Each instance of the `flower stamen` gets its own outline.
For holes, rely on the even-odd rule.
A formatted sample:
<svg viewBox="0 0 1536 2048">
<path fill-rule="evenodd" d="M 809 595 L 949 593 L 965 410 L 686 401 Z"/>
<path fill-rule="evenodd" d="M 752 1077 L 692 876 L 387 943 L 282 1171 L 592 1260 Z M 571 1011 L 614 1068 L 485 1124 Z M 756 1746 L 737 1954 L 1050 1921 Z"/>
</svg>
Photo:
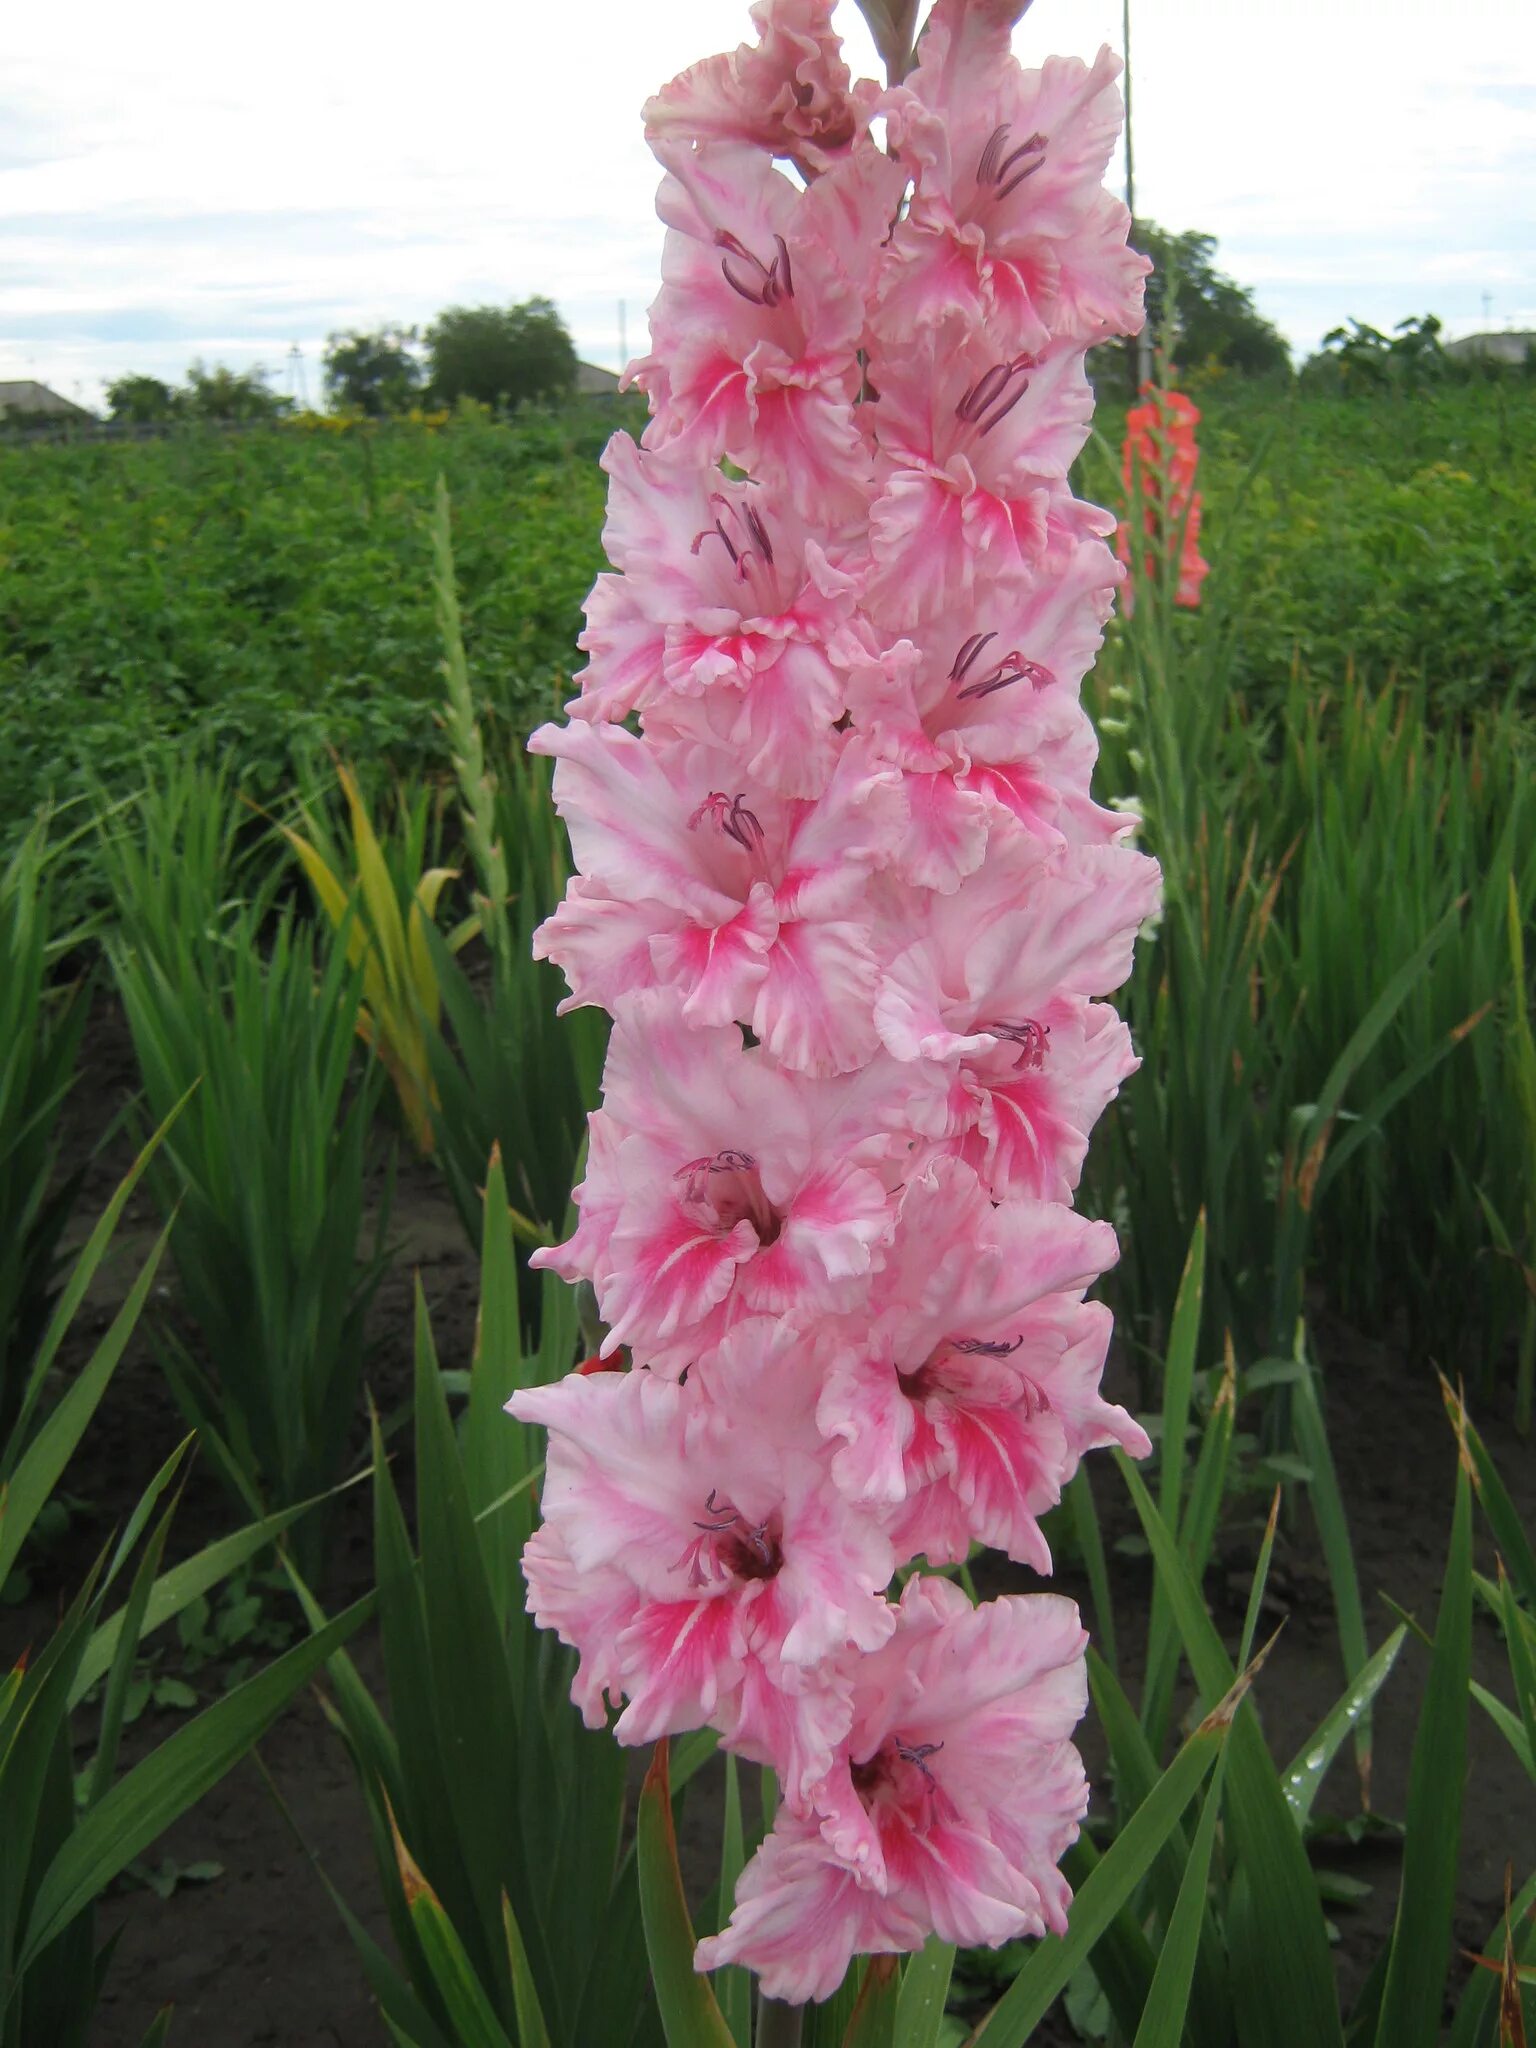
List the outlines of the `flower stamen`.
<svg viewBox="0 0 1536 2048">
<path fill-rule="evenodd" d="M 981 434 L 987 434 L 1005 418 L 1023 398 L 1029 387 L 1028 371 L 1037 366 L 1038 357 L 1025 351 L 1011 360 L 995 363 L 965 392 L 955 406 L 955 416 L 965 423 L 979 426 Z"/>
<path fill-rule="evenodd" d="M 1021 1048 L 1020 1066 L 1029 1069 L 1039 1069 L 1043 1064 L 1051 1027 L 1029 1018 L 1021 1022 L 993 1021 L 977 1027 L 993 1036 L 1011 1041 Z"/>
<path fill-rule="evenodd" d="M 1021 680 L 1027 680 L 1036 691 L 1048 686 L 1055 681 L 1052 672 L 1041 665 L 1027 659 L 1017 649 L 1011 651 L 988 672 L 956 692 L 960 701 L 980 699 Z M 957 679 L 952 670 L 952 679 Z"/>
<path fill-rule="evenodd" d="M 771 309 L 793 296 L 793 279 L 789 253 L 783 235 L 775 234 L 776 253 L 771 263 L 766 265 L 734 233 L 721 229 L 715 235 L 716 246 L 726 251 L 719 264 L 725 282 L 745 300 Z M 746 277 L 733 274 L 732 262 L 748 267 Z"/>
<path fill-rule="evenodd" d="M 993 185 L 996 189 L 994 197 L 1000 200 L 1010 195 L 1022 182 L 1042 167 L 1047 149 L 1047 138 L 1037 131 L 1011 151 L 1004 155 L 1011 124 L 1004 122 L 994 129 L 978 161 L 976 179 L 977 186 Z"/>
</svg>

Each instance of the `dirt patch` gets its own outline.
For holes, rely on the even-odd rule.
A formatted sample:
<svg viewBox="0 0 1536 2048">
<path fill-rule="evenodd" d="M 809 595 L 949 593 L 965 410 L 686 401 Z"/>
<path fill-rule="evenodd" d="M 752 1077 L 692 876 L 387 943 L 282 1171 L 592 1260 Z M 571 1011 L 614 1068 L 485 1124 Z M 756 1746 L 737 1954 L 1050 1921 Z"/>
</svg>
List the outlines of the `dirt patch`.
<svg viewBox="0 0 1536 2048">
<path fill-rule="evenodd" d="M 117 1893 L 101 1912 L 101 1933 L 123 1928 L 93 2037 L 95 2048 L 136 2048 L 159 2006 L 176 2003 L 172 2040 L 208 2048 L 369 2048 L 385 2039 L 349 1940 L 269 1786 L 268 1775 L 311 1851 L 375 1938 L 388 1942 L 363 1808 L 347 1759 L 311 1699 L 302 1700 L 265 1739 L 260 1761 L 243 1763 L 157 1847 L 151 1861 L 222 1865 L 222 1874 L 159 1899 L 142 1888 Z M 1394 1625 L 1384 1593 L 1432 1628 L 1451 1510 L 1454 1450 L 1432 1370 L 1402 1331 L 1371 1341 L 1321 1313 L 1313 1333 L 1328 1376 L 1329 1421 L 1374 1642 Z M 0 1651 L 44 1637 L 70 1588 L 185 1430 L 142 1335 L 127 1355 L 65 1486 L 83 1505 L 67 1533 L 33 1561 L 34 1589 L 23 1605 L 0 1611 Z M 445 1365 L 468 1363 L 477 1292 L 475 1262 L 440 1182 L 430 1169 L 402 1163 L 391 1224 L 399 1255 L 373 1309 L 369 1384 L 385 1412 L 409 1396 L 411 1293 L 419 1270 Z M 1327 1583 L 1305 1515 L 1279 1537 L 1272 1579 L 1274 1616 L 1286 1622 L 1257 1696 L 1275 1754 L 1292 1756 L 1337 1696 L 1342 1680 Z M 1499 1911 L 1507 1859 L 1524 1869 L 1536 1831 L 1536 1797 L 1489 1722 L 1473 1709 L 1457 1942 L 1480 1946 Z M 114 1006 L 99 998 L 71 1116 L 70 1162 L 88 1164 L 81 1217 L 97 1214 L 133 1153 L 124 1129 L 101 1143 L 134 1088 L 132 1050 Z M 1352 1996 L 1391 1925 L 1399 1854 L 1390 1838 L 1331 1850 L 1321 1861 L 1373 1886 L 1360 1906 L 1335 1910 L 1341 1982 Z M 1377 1710 L 1373 1800 L 1379 1813 L 1401 1816 L 1425 1665 L 1424 1651 L 1410 1641 Z M 337 1607 L 371 1583 L 368 1489 L 356 1489 L 336 1509 L 325 1597 Z M 1219 1625 L 1235 1644 L 1264 1510 L 1256 1495 L 1252 1515 L 1227 1526 L 1209 1583 Z M 122 1247 L 83 1314 L 79 1350 L 99 1336 L 156 1223 L 142 1192 L 125 1217 Z M 1151 1582 L 1146 1563 L 1115 1554 L 1112 1575 L 1124 1673 L 1135 1690 Z M 175 1552 L 185 1555 L 229 1527 L 233 1517 L 210 1473 L 194 1470 L 177 1522 Z M 685 1833 L 686 1858 L 706 1890 L 717 1844 L 707 1780 Z M 1093 1481 L 1110 1542 L 1135 1526 L 1112 1470 L 1100 1463 Z M 1536 1523 L 1536 1459 L 1522 1446 L 1501 1459 L 1526 1524 Z M 1498 1633 L 1480 1616 L 1473 1651 L 1478 1676 L 1495 1689 L 1508 1690 Z M 1343 1816 L 1360 1811 L 1359 1787 L 1346 1752 L 1318 1803 Z M 1473 1399 L 1491 1444 L 1515 1445 L 1505 1394 Z M 178 1717 L 150 1710 L 130 1732 L 130 1759 L 172 1730 Z M 1027 1590 L 1038 1583 L 1006 1567 L 987 1575 L 991 1589 Z M 1102 1745 L 1089 1725 L 1083 1745 L 1104 1799 Z M 1056 1583 L 1090 1608 L 1085 1580 L 1068 1563 Z M 369 1682 L 377 1677 L 374 1644 L 365 1634 L 354 1651 Z M 1064 2020 L 1044 2040 L 1072 2040 Z"/>
</svg>

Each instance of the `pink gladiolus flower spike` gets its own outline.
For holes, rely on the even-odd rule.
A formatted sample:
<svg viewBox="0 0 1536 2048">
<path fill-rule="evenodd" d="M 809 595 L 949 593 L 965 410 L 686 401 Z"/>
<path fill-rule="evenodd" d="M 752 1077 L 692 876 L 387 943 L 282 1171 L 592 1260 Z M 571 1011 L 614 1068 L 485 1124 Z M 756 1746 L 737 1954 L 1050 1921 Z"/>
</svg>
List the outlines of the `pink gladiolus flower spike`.
<svg viewBox="0 0 1536 2048">
<path fill-rule="evenodd" d="M 1009 47 L 1021 0 L 936 0 L 909 76 L 889 91 L 848 76 L 825 0 L 758 0 L 755 42 L 690 67 L 646 105 L 666 235 L 649 352 L 632 371 L 652 410 L 641 445 L 618 433 L 606 449 L 608 561 L 588 601 L 579 694 L 530 744 L 549 756 L 577 873 L 535 949 L 615 1020 L 571 1238 L 532 1261 L 592 1287 L 605 1328 L 596 1356 L 510 1405 L 550 1431 L 541 1525 L 522 1554 L 532 1612 L 578 1653 L 574 1696 L 588 1722 L 640 1743 L 708 1724 L 730 1750 L 777 1771 L 783 1794 L 773 1830 L 742 1876 L 727 1927 L 699 1943 L 697 1967 L 744 1963 L 778 1999 L 825 1998 L 858 1953 L 915 1951 L 929 1938 L 992 1944 L 1064 1928 L 1069 1890 L 1058 1869 L 1088 1796 L 1071 1734 L 1085 1702 L 1084 1635 L 1072 1603 L 1039 1593 L 979 1603 L 933 1572 L 982 1544 L 1048 1573 L 1040 1519 L 1094 1447 L 1149 1448 L 1140 1426 L 1100 1392 L 1111 1317 L 1086 1295 L 1117 1255 L 1113 1229 L 1072 1209 L 1092 1126 L 1136 1061 L 1110 1003 L 1159 888 L 1128 817 L 1094 799 L 1095 736 L 1079 697 L 1121 581 L 1110 517 L 1073 497 L 1068 475 L 1092 416 L 1085 347 L 1139 323 L 1142 270 L 1102 179 L 1120 116 L 1111 57 L 1021 68 Z"/>
</svg>

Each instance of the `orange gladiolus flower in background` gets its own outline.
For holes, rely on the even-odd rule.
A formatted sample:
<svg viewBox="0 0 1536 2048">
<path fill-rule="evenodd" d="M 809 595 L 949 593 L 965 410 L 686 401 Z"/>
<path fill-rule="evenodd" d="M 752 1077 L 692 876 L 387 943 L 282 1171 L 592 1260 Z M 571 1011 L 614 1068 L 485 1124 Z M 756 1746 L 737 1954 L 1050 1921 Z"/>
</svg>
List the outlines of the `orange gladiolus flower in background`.
<svg viewBox="0 0 1536 2048">
<path fill-rule="evenodd" d="M 1144 402 L 1128 410 L 1123 455 L 1123 478 L 1128 495 L 1139 488 L 1147 546 L 1141 561 L 1145 574 L 1157 578 L 1166 548 L 1180 549 L 1175 603 L 1192 608 L 1200 603 L 1200 586 L 1209 568 L 1199 552 L 1201 496 L 1193 487 L 1199 458 L 1195 430 L 1201 416 L 1195 404 L 1180 391 L 1143 386 Z M 1127 524 L 1120 524 L 1117 549 L 1123 562 L 1132 563 Z M 1128 584 L 1122 592 L 1122 607 L 1128 614 L 1132 607 L 1132 587 Z"/>
</svg>

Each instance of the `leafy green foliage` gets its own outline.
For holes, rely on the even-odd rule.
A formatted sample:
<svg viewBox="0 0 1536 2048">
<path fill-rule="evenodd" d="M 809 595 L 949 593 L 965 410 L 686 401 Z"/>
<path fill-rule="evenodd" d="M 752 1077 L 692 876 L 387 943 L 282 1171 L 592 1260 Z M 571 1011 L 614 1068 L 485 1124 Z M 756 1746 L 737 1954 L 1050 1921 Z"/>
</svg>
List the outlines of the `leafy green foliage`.
<svg viewBox="0 0 1536 2048">
<path fill-rule="evenodd" d="M 423 364 L 413 351 L 418 335 L 414 328 L 388 325 L 372 332 L 346 331 L 328 335 L 323 354 L 323 371 L 327 398 L 331 405 L 376 418 L 406 412 L 420 396 L 426 379 Z"/>
<path fill-rule="evenodd" d="M 298 1690 L 366 1617 L 365 1601 L 246 1681 L 121 1775 L 117 1768 L 122 1729 L 130 1718 L 144 1639 L 179 1614 L 237 1560 L 272 1542 L 272 1526 L 242 1531 L 166 1573 L 160 1571 L 190 1439 L 155 1473 L 117 1540 L 98 1557 L 50 1639 L 0 1681 L 0 1990 L 0 2048 L 84 2048 L 112 1947 L 94 1948 L 94 1903 L 119 1876 L 135 1877 L 165 1896 L 179 1883 L 216 1876 L 218 1867 L 144 1862 L 154 1842 L 248 1750 Z M 58 1475 L 78 1446 L 145 1304 L 165 1246 L 163 1237 L 144 1264 L 115 1320 L 0 1488 L 0 1577 L 45 1508 Z M 45 1350 L 56 1351 L 72 1321 L 142 1166 L 141 1159 L 85 1247 L 58 1306 Z M 91 1701 L 97 1701 L 94 1753 L 82 1772 L 74 1766 Z M 126 1598 L 105 1613 L 133 1562 Z M 148 2038 L 165 2039 L 159 2021 Z"/>
<path fill-rule="evenodd" d="M 237 435 L 192 430 L 152 442 L 0 446 L 0 822 L 0 843 L 48 791 L 71 797 L 98 778 L 117 793 L 154 771 L 189 739 L 202 739 L 258 801 L 272 801 L 330 748 L 353 760 L 370 786 L 386 759 L 406 773 L 438 761 L 439 642 L 433 601 L 429 523 L 436 476 L 446 475 L 459 519 L 457 555 L 465 645 L 490 705 L 517 731 L 550 712 L 575 663 L 582 602 L 600 566 L 604 480 L 594 461 L 617 420 L 635 421 L 635 406 L 587 400 L 569 412 L 498 424 L 471 408 L 444 425 L 355 423 L 319 417 Z"/>
<path fill-rule="evenodd" d="M 399 1962 L 388 1959 L 352 1923 L 374 1991 L 395 2038 L 419 2048 L 450 2048 L 471 2041 L 539 2048 L 541 2029 L 553 2048 L 662 2048 L 660 2027 L 646 1981 L 633 1843 L 625 1846 L 626 1760 L 606 1730 L 587 1730 L 569 1703 L 572 1658 L 536 1629 L 526 1610 L 518 1559 L 535 1517 L 531 1490 L 541 1470 L 536 1433 L 503 1413 L 515 1387 L 560 1376 L 575 1358 L 576 1322 L 569 1292 L 548 1278 L 538 1350 L 524 1352 L 506 1181 L 494 1159 L 487 1180 L 482 1238 L 482 1307 L 466 1408 L 454 1427 L 425 1308 L 418 1294 L 415 1391 L 416 1543 L 375 1431 L 375 1551 L 388 1714 L 382 1712 L 348 1660 L 332 1662 L 330 1714 L 347 1742 L 365 1792 Z M 312 1622 L 324 1619 L 304 1588 Z"/>
<path fill-rule="evenodd" d="M 361 1258 L 365 1182 L 383 1073 L 377 1062 L 355 1060 L 362 980 L 341 946 L 324 950 L 289 911 L 270 920 L 265 893 L 236 901 L 226 787 L 218 778 L 191 777 L 181 789 L 146 796 L 119 816 L 102 847 L 118 915 L 109 951 L 151 1115 L 192 1097 L 152 1170 L 151 1185 L 171 1227 L 181 1306 L 197 1333 L 202 1354 L 167 1324 L 161 1351 L 174 1390 L 220 1475 L 246 1509 L 258 1513 L 321 1493 L 338 1478 L 355 1422 L 362 1374 L 365 1310 L 383 1270 L 381 1215 L 372 1256 Z M 322 1539 L 314 1522 L 305 1540 L 310 1555 Z"/>
<path fill-rule="evenodd" d="M 514 307 L 447 307 L 426 330 L 431 389 L 436 400 L 451 404 L 466 397 L 492 407 L 564 399 L 574 388 L 577 363 L 574 345 L 553 303 L 537 296 Z"/>
<path fill-rule="evenodd" d="M 0 872 L 0 1447 L 8 1441 L 22 1407 L 25 1381 L 49 1312 L 57 1271 L 59 1239 L 74 1206 L 80 1175 L 57 1178 L 59 1123 L 75 1075 L 87 1007 L 87 990 L 81 979 L 57 977 L 58 957 L 69 941 L 57 920 L 57 898 L 44 821 L 38 821 Z"/>
</svg>

